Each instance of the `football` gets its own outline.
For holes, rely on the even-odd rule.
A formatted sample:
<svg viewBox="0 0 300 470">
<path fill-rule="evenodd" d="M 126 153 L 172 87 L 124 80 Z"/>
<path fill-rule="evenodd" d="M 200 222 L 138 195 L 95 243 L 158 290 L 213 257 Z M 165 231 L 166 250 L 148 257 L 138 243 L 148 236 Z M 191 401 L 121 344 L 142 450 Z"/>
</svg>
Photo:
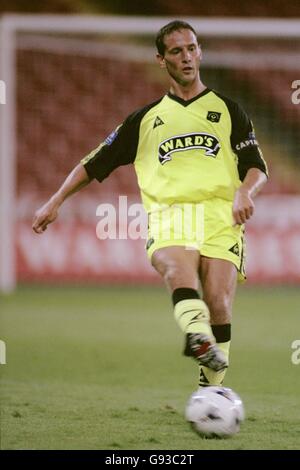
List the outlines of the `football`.
<svg viewBox="0 0 300 470">
<path fill-rule="evenodd" d="M 232 389 L 219 386 L 208 386 L 210 387 L 200 388 L 191 395 L 188 401 L 185 414 L 187 421 L 191 423 L 193 429 L 202 436 L 211 437 L 228 437 L 234 435 L 240 430 L 240 426 L 245 417 L 245 413 L 243 403 L 241 399 Z"/>
</svg>

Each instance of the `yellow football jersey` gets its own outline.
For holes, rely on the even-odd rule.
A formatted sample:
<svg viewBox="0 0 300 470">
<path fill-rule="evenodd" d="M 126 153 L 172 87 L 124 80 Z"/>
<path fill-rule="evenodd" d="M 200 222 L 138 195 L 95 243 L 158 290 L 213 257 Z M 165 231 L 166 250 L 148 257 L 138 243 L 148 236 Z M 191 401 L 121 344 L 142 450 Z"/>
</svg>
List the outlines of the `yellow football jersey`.
<svg viewBox="0 0 300 470">
<path fill-rule="evenodd" d="M 132 114 L 95 150 L 85 157 L 82 161 L 90 178 L 95 178 L 100 182 L 117 167 L 130 163 L 134 164 L 145 209 L 149 212 L 159 205 L 191 202 L 196 203 L 216 197 L 229 201 L 233 200 L 235 192 L 244 178 L 249 168 L 256 167 L 267 173 L 266 165 L 256 140 L 252 124 L 249 118 L 239 105 L 213 90 L 207 88 L 202 93 L 187 101 L 169 93 L 157 101 Z"/>
</svg>

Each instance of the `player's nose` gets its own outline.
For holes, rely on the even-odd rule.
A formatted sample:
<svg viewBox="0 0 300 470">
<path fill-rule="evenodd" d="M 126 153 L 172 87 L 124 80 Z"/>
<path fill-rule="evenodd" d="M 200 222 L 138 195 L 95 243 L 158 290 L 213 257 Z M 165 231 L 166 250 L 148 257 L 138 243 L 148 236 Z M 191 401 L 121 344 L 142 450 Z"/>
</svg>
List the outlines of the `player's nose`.
<svg viewBox="0 0 300 470">
<path fill-rule="evenodd" d="M 182 58 L 183 62 L 190 62 L 191 60 L 191 55 L 189 51 L 187 50 L 183 50 L 182 54 Z"/>
</svg>

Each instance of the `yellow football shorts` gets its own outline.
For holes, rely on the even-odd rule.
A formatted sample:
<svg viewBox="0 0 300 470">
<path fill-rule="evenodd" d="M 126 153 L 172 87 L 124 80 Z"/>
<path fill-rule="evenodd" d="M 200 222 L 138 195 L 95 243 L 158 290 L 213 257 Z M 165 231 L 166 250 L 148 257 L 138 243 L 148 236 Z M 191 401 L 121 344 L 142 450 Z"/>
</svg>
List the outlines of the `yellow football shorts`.
<svg viewBox="0 0 300 470">
<path fill-rule="evenodd" d="M 189 203 L 175 204 L 171 206 L 159 206 L 149 213 L 148 234 L 148 238 L 146 246 L 148 256 L 150 260 L 155 250 L 165 247 L 172 246 L 184 246 L 188 249 L 198 249 L 201 255 L 212 258 L 224 259 L 233 263 L 236 267 L 239 273 L 238 277 L 239 281 L 245 280 L 245 255 L 244 226 L 234 225 L 232 210 L 232 202 L 217 198 L 213 198 L 197 204 Z"/>
</svg>

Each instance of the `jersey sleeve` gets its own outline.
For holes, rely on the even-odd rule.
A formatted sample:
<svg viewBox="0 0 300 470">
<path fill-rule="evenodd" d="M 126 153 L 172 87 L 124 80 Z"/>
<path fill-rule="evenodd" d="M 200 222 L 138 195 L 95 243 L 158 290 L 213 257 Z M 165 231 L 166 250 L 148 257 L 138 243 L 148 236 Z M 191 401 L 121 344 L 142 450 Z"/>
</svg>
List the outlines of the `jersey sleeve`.
<svg viewBox="0 0 300 470">
<path fill-rule="evenodd" d="M 97 148 L 92 151 L 85 157 L 81 161 L 87 172 L 90 179 L 91 180 L 95 178 L 100 182 L 110 175 L 112 171 L 120 166 L 129 164 L 134 162 L 136 156 L 139 134 L 139 125 L 140 121 L 136 119 L 131 115 L 108 136 Z"/>
<path fill-rule="evenodd" d="M 217 92 L 214 93 L 225 102 L 230 115 L 232 126 L 230 140 L 232 149 L 237 156 L 239 177 L 242 182 L 250 168 L 258 168 L 268 176 L 268 169 L 261 150 L 255 135 L 253 124 L 246 113 L 240 105 L 223 95 Z"/>
<path fill-rule="evenodd" d="M 232 102 L 229 109 L 230 111 L 232 124 L 231 139 L 231 145 L 233 150 L 237 156 L 238 160 L 238 169 L 240 180 L 243 181 L 247 173 L 250 168 L 258 168 L 268 176 L 268 171 L 267 166 L 255 135 L 253 124 L 246 113 L 238 104 Z"/>
</svg>

